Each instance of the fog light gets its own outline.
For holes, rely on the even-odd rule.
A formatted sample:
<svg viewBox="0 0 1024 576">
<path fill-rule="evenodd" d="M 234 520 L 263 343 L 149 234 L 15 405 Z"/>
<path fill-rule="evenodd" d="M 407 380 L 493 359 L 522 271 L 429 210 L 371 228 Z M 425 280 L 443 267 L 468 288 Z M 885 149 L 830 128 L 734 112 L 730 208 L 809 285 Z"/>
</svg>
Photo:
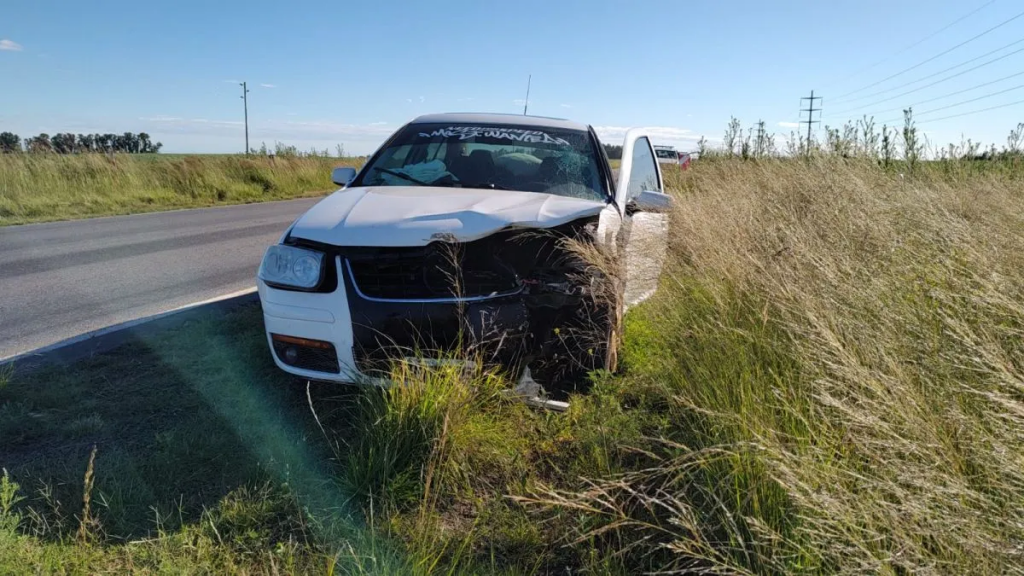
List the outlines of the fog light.
<svg viewBox="0 0 1024 576">
<path fill-rule="evenodd" d="M 297 362 L 299 354 L 297 349 L 293 347 L 289 347 L 285 350 L 284 357 L 284 361 L 289 364 L 294 364 Z"/>
<path fill-rule="evenodd" d="M 337 355 L 333 344 L 326 341 L 276 334 L 271 334 L 272 346 L 274 351 L 281 362 L 292 367 L 320 372 L 339 373 L 339 365 Z"/>
</svg>

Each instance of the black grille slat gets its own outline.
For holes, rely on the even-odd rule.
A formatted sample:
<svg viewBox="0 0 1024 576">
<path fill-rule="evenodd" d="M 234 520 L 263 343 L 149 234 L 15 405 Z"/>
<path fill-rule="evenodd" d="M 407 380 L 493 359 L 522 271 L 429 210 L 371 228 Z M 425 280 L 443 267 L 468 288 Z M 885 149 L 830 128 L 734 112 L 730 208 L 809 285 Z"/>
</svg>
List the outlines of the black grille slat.
<svg viewBox="0 0 1024 576">
<path fill-rule="evenodd" d="M 352 282 L 362 295 L 371 298 L 394 300 L 422 300 L 481 297 L 513 292 L 520 286 L 514 273 L 498 269 L 495 260 L 476 250 L 477 254 L 466 255 L 465 251 L 445 252 L 446 248 L 427 247 L 414 249 L 399 248 L 376 254 L 371 258 L 351 258 L 347 260 Z"/>
</svg>

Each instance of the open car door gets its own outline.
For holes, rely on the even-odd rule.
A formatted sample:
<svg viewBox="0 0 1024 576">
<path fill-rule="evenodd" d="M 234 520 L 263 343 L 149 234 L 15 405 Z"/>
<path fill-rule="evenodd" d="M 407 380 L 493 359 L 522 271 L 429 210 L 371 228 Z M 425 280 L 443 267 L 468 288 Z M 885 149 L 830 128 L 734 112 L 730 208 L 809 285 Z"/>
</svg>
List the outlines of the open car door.
<svg viewBox="0 0 1024 576">
<path fill-rule="evenodd" d="M 661 169 L 649 136 L 645 130 L 637 128 L 627 131 L 623 145 L 615 199 L 622 217 L 625 266 L 624 304 L 626 309 L 639 303 L 651 296 L 655 292 L 664 265 L 667 247 L 669 211 L 672 205 L 672 198 L 665 193 Z"/>
</svg>

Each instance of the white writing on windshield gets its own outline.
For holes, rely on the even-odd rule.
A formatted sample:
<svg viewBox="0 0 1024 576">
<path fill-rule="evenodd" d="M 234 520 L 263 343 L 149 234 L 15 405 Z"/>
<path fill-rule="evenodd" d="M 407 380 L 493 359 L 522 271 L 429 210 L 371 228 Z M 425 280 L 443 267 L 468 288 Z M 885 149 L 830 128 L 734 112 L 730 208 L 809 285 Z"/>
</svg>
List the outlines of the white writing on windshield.
<svg viewBox="0 0 1024 576">
<path fill-rule="evenodd" d="M 572 146 L 569 142 L 541 131 L 498 127 L 449 127 L 435 130 L 428 133 L 422 132 L 418 135 L 422 138 L 432 138 L 436 137 L 455 138 L 462 140 L 474 138 L 490 138 L 528 143 L 553 144 L 563 146 Z"/>
</svg>

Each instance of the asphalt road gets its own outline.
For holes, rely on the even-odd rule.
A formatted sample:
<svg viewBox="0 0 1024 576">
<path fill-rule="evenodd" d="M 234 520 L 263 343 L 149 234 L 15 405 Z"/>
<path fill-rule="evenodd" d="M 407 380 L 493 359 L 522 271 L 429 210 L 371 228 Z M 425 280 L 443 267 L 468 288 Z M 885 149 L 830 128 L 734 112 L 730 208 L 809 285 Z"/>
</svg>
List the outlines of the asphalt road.
<svg viewBox="0 0 1024 576">
<path fill-rule="evenodd" d="M 254 278 L 265 247 L 276 241 L 287 226 L 319 199 L 314 198 L 289 201 L 17 226 L 0 227 L 0 360 L 91 331 L 254 287 Z"/>
</svg>

